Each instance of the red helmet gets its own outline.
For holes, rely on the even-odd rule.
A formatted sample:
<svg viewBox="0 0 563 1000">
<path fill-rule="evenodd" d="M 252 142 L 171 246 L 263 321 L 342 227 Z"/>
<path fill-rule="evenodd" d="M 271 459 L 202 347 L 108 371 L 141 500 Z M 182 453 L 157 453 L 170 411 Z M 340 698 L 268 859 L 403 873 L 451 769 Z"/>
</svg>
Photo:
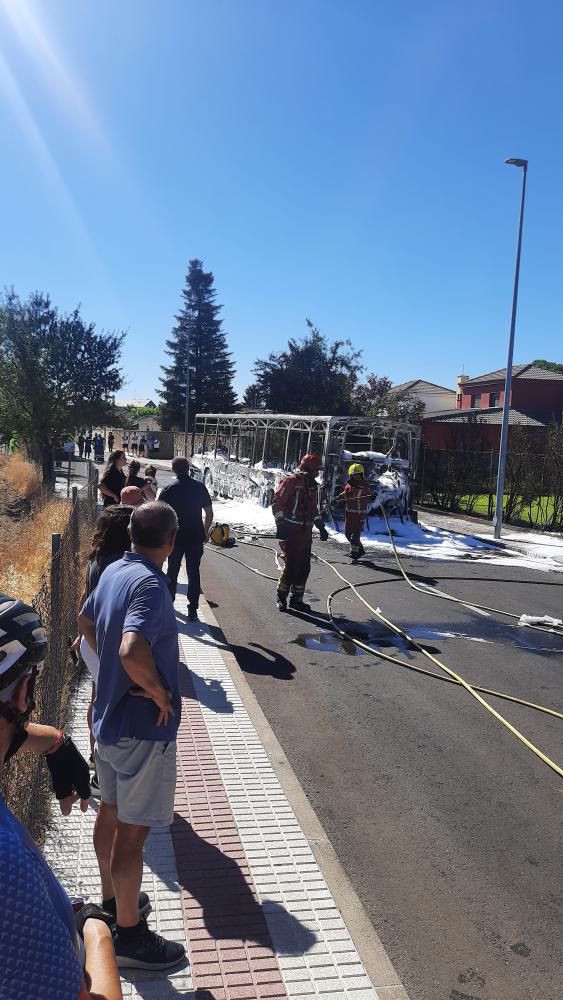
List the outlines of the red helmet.
<svg viewBox="0 0 563 1000">
<path fill-rule="evenodd" d="M 322 468 L 322 461 L 319 455 L 313 453 L 309 453 L 302 458 L 299 464 L 299 469 L 306 472 L 316 473 Z"/>
</svg>

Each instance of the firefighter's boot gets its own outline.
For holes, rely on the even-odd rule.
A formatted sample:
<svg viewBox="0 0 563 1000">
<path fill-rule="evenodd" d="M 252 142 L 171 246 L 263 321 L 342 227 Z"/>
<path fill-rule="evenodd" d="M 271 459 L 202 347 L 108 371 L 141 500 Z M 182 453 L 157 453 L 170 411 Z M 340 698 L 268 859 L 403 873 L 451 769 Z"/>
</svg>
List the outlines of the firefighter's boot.
<svg viewBox="0 0 563 1000">
<path fill-rule="evenodd" d="M 290 609 L 302 612 L 311 612 L 311 606 L 303 600 L 302 596 L 298 595 L 292 595 L 290 599 L 289 604 Z"/>
<path fill-rule="evenodd" d="M 276 602 L 278 611 L 283 612 L 287 611 L 287 595 L 285 592 L 277 590 L 277 598 Z"/>
</svg>

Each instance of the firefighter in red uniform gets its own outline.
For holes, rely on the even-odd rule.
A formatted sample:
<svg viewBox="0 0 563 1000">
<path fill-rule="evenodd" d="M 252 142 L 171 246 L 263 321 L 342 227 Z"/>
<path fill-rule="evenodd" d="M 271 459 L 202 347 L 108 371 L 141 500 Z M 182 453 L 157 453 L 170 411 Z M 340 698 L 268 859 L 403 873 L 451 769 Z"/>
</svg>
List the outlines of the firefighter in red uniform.
<svg viewBox="0 0 563 1000">
<path fill-rule="evenodd" d="M 310 611 L 311 607 L 302 600 L 310 570 L 313 525 L 318 527 L 322 541 L 329 539 L 318 506 L 318 491 L 316 477 L 321 468 L 321 458 L 315 454 L 307 454 L 301 461 L 297 470 L 282 481 L 275 493 L 272 507 L 276 523 L 276 536 L 280 541 L 281 557 L 285 563 L 278 583 L 277 598 L 277 609 L 284 612 L 287 608 L 287 598 L 291 589 L 289 605 L 293 610 Z"/>
<path fill-rule="evenodd" d="M 352 563 L 356 563 L 365 553 L 360 537 L 366 519 L 369 500 L 371 495 L 370 490 L 364 480 L 364 467 L 358 463 L 350 465 L 348 472 L 349 478 L 342 494 L 336 499 L 345 499 L 345 534 L 350 543 L 350 554 Z"/>
</svg>

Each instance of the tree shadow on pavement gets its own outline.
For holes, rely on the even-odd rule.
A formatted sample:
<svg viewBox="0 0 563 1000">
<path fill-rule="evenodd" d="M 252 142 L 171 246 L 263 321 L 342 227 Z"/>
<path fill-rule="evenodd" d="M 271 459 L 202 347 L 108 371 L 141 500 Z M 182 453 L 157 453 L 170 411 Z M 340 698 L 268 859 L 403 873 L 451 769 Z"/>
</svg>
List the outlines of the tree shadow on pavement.
<svg viewBox="0 0 563 1000">
<path fill-rule="evenodd" d="M 312 948 L 317 939 L 315 934 L 277 902 L 265 900 L 260 903 L 237 862 L 214 845 L 198 835 L 187 820 L 176 812 L 171 830 L 178 870 L 179 885 L 201 907 L 201 918 L 208 933 L 214 940 L 229 940 L 235 948 L 237 943 L 255 942 L 265 947 L 273 947 L 267 921 L 275 925 L 275 946 L 277 951 L 292 955 L 302 955 Z M 199 919 L 197 907 L 189 909 L 190 917 L 197 923 Z"/>
</svg>

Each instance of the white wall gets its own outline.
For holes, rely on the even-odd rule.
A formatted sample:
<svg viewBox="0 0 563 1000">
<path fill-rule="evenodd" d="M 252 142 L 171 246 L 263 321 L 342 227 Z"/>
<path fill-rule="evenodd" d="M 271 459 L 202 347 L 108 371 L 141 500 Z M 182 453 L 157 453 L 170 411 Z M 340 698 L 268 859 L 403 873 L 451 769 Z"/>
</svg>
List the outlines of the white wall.
<svg viewBox="0 0 563 1000">
<path fill-rule="evenodd" d="M 423 402 L 425 406 L 425 415 L 442 410 L 456 409 L 456 393 L 453 391 L 427 390 L 415 387 L 410 394 L 412 397 Z"/>
</svg>

